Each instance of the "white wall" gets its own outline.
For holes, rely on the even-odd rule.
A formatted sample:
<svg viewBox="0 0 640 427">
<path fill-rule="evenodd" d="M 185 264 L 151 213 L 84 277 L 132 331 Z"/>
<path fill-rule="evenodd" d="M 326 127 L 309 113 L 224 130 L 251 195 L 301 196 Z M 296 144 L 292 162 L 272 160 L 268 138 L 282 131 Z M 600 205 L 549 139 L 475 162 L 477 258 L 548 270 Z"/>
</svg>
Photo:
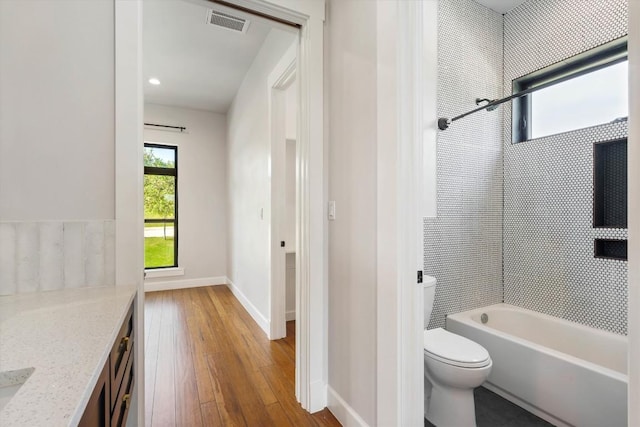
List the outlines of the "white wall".
<svg viewBox="0 0 640 427">
<path fill-rule="evenodd" d="M 285 152 L 285 165 L 286 169 L 285 174 L 285 219 L 286 223 L 285 236 L 286 248 L 287 252 L 294 252 L 295 248 L 296 202 L 296 141 L 287 138 Z"/>
<path fill-rule="evenodd" d="M 226 165 L 227 160 L 226 143 L 226 115 L 206 111 L 151 104 L 145 104 L 144 120 L 151 123 L 183 126 L 187 128 L 186 132 L 163 131 L 146 127 L 144 133 L 145 142 L 164 143 L 178 146 L 178 265 L 184 269 L 184 276 L 168 278 L 145 279 L 147 285 L 154 283 L 226 277 L 227 200 Z M 223 284 L 223 281 L 210 284 Z"/>
<path fill-rule="evenodd" d="M 296 205 L 296 141 L 288 139 L 286 143 L 285 158 L 286 162 L 285 181 L 285 214 L 286 228 L 285 232 L 286 252 L 286 299 L 285 304 L 287 316 L 287 320 L 292 320 L 295 318 L 296 294 L 295 269 L 295 245 Z M 291 100 L 287 99 L 287 106 L 289 106 Z M 288 120 L 291 114 L 287 114 Z M 293 111 L 295 115 L 295 109 Z M 293 135 L 295 136 L 295 130 Z"/>
<path fill-rule="evenodd" d="M 376 71 L 377 65 L 376 2 L 334 1 L 329 4 L 328 28 L 329 134 L 329 199 L 336 201 L 336 220 L 329 223 L 329 273 L 328 340 L 329 344 L 328 385 L 337 394 L 369 425 L 376 425 L 376 242 L 377 144 Z"/>
<path fill-rule="evenodd" d="M 229 222 L 227 274 L 234 285 L 265 319 L 269 319 L 270 241 L 270 208 L 271 204 L 270 173 L 270 136 L 267 81 L 269 74 L 282 56 L 295 40 L 295 34 L 274 29 L 269 34 L 245 77 L 228 113 L 228 128 L 227 146 L 228 166 Z"/>
<path fill-rule="evenodd" d="M 285 155 L 285 205 L 286 213 L 285 219 L 286 223 L 285 238 L 287 252 L 295 251 L 295 232 L 296 180 L 296 163 L 297 117 L 297 81 L 295 79 L 285 91 L 285 136 L 286 140 Z"/>
<path fill-rule="evenodd" d="M 296 319 L 296 267 L 296 253 L 287 253 L 286 256 L 285 276 L 286 290 L 286 302 L 285 306 L 286 312 L 286 320 L 288 321 Z"/>
<path fill-rule="evenodd" d="M 298 95 L 297 86 L 297 82 L 294 80 L 286 90 L 285 97 L 286 118 L 285 129 L 285 136 L 287 140 L 297 140 L 297 93 Z"/>
<path fill-rule="evenodd" d="M 115 273 L 114 246 L 115 191 L 114 98 L 114 0 L 88 2 L 77 0 L 24 2 L 9 0 L 0 3 L 0 294 L 42 291 L 73 287 L 113 285 Z"/>
<path fill-rule="evenodd" d="M 45 0 L 21 1 L 9 0 L 0 2 L 0 221 L 114 219 L 114 0 L 63 0 L 54 2 Z"/>
</svg>

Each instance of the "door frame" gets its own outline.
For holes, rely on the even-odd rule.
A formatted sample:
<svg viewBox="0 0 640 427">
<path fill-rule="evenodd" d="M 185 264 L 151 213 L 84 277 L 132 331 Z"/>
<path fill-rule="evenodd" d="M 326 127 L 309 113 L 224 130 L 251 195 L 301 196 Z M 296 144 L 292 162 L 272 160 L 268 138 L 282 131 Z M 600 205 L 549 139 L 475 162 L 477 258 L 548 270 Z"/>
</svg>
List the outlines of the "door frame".
<svg viewBox="0 0 640 427">
<path fill-rule="evenodd" d="M 377 370 L 376 425 L 424 426 L 423 288 L 417 279 L 417 271 L 423 271 L 423 217 L 433 215 L 436 209 L 435 180 L 435 150 L 437 134 L 437 2 L 394 0 L 377 3 L 378 121 L 378 199 Z"/>
<path fill-rule="evenodd" d="M 135 334 L 140 338 L 144 337 L 144 236 L 143 191 L 143 111 L 142 36 L 142 0 L 114 0 L 114 46 L 115 120 L 114 124 L 115 136 L 115 226 L 116 286 L 132 286 L 137 288 L 137 295 L 135 299 L 134 322 Z M 144 339 L 139 339 L 134 341 L 135 351 L 134 368 L 136 377 L 131 406 L 131 414 L 136 414 L 137 425 L 141 426 L 145 425 L 145 392 Z"/>
<path fill-rule="evenodd" d="M 296 396 L 302 407 L 313 413 L 326 407 L 327 359 L 326 329 L 327 276 L 325 236 L 326 224 L 323 207 L 325 202 L 324 97 L 324 34 L 325 0 L 228 0 L 222 3 L 271 16 L 300 26 L 297 68 L 299 99 L 298 117 L 299 129 L 298 153 L 299 183 L 297 190 L 297 237 L 296 276 L 298 287 L 296 306 L 298 313 L 297 328 L 300 332 L 296 345 Z M 117 279 L 119 283 L 129 283 L 138 287 L 138 313 L 142 313 L 144 296 L 142 237 L 143 233 L 142 190 L 143 98 L 142 45 L 142 0 L 115 0 L 115 100 L 116 194 L 116 229 Z M 144 425 L 144 366 L 141 362 L 137 368 L 138 425 Z M 137 340 L 136 353 L 144 355 L 143 340 Z M 141 314 L 137 321 L 138 331 L 144 331 L 144 320 Z"/>
</svg>

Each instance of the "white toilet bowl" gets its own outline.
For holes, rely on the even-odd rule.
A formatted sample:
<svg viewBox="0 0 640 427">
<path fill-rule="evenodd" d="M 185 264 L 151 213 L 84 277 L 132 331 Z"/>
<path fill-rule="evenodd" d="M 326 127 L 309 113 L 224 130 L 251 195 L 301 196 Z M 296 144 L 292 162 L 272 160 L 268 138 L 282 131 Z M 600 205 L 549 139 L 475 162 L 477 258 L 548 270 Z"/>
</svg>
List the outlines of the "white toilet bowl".
<svg viewBox="0 0 640 427">
<path fill-rule="evenodd" d="M 440 328 L 424 331 L 425 402 L 425 416 L 430 422 L 438 427 L 476 427 L 473 389 L 485 382 L 491 370 L 492 362 L 487 350 L 473 341 Z"/>
</svg>

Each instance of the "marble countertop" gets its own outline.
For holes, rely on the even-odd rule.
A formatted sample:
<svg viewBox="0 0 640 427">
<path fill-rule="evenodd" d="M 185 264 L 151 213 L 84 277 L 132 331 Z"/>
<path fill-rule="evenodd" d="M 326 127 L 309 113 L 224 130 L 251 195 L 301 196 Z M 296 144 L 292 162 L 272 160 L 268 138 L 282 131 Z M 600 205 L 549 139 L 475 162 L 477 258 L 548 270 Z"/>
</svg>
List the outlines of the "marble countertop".
<svg viewBox="0 0 640 427">
<path fill-rule="evenodd" d="M 33 372 L 18 391 L 0 412 L 0 426 L 57 426 L 76 425 L 81 417 L 136 292 L 135 287 L 109 287 L 73 289 L 0 297 L 0 374 L 9 371 Z"/>
</svg>

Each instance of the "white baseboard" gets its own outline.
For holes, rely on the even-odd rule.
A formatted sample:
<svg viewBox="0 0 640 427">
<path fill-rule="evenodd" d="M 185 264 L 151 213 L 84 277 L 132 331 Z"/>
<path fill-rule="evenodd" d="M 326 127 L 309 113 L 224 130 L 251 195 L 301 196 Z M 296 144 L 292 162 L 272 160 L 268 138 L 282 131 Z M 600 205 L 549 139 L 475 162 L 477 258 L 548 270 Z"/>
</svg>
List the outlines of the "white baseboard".
<svg viewBox="0 0 640 427">
<path fill-rule="evenodd" d="M 229 278 L 226 278 L 226 284 L 233 294 L 256 322 L 265 333 L 268 338 L 270 329 L 270 323 L 248 299 L 234 284 Z"/>
<path fill-rule="evenodd" d="M 346 427 L 357 426 L 364 427 L 368 427 L 367 424 L 351 406 L 347 404 L 345 400 L 329 386 L 327 386 L 327 407 L 341 424 Z"/>
<path fill-rule="evenodd" d="M 227 278 L 224 276 L 218 276 L 216 277 L 210 277 L 191 279 L 172 280 L 164 281 L 145 281 L 144 286 L 145 292 L 159 291 L 181 289 L 217 285 L 223 285 L 227 283 Z"/>
<path fill-rule="evenodd" d="M 296 311 L 294 310 L 289 310 L 291 311 L 286 311 L 285 316 L 286 321 L 291 321 L 296 320 Z"/>
</svg>

